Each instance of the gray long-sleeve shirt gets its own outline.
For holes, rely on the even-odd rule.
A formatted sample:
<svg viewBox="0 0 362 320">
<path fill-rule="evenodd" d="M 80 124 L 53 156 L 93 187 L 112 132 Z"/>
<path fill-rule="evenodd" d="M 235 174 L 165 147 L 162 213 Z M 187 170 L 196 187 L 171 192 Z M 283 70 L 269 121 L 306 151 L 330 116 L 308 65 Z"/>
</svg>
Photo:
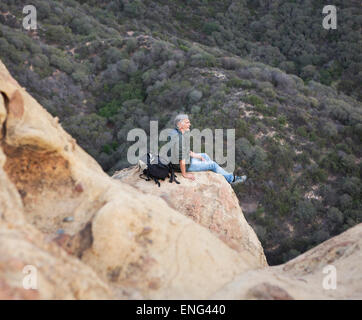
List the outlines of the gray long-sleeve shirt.
<svg viewBox="0 0 362 320">
<path fill-rule="evenodd" d="M 180 160 L 185 160 L 186 167 L 186 171 L 187 170 L 190 164 L 190 143 L 189 132 L 185 132 L 184 134 L 179 130 L 175 128 L 172 132 L 170 137 L 171 137 L 172 144 L 171 153 L 171 161 L 176 171 L 181 171 L 179 163 Z"/>
</svg>

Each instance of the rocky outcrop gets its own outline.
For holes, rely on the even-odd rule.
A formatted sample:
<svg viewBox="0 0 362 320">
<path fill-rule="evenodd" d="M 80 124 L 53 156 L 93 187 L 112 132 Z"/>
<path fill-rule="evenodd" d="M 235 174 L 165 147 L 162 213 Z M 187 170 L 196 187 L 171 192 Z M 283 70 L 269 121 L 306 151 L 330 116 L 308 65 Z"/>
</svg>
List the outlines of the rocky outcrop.
<svg viewBox="0 0 362 320">
<path fill-rule="evenodd" d="M 181 184 L 170 183 L 166 180 L 160 182 L 160 187 L 157 187 L 153 182 L 149 182 L 139 178 L 140 172 L 139 168 L 136 166 L 118 172 L 114 174 L 113 178 L 133 186 L 142 192 L 159 196 L 167 202 L 169 206 L 174 208 L 197 223 L 203 226 L 220 239 L 231 248 L 237 251 L 241 254 L 249 254 L 251 259 L 255 259 L 260 265 L 265 266 L 267 265 L 263 249 L 254 231 L 247 222 L 243 214 L 236 196 L 230 185 L 223 176 L 210 172 L 204 172 L 194 173 L 196 180 L 194 181 L 182 178 L 180 173 L 178 178 Z"/>
<path fill-rule="evenodd" d="M 328 299 L 362 299 L 362 224 L 360 224 L 323 243 L 283 265 L 257 270 L 249 271 L 240 275 L 212 296 L 211 299 Z M 333 278 L 335 274 L 335 283 Z"/>
<path fill-rule="evenodd" d="M 108 286 L 115 298 L 135 298 L 140 297 L 166 299 L 184 298 L 199 299 L 206 298 L 241 272 L 264 267 L 265 261 L 262 251 L 253 254 L 247 250 L 235 250 L 209 232 L 205 227 L 201 226 L 168 205 L 167 201 L 155 195 L 141 193 L 135 188 L 107 176 L 96 162 L 78 146 L 73 138 L 66 133 L 56 119 L 50 116 L 9 74 L 4 65 L 0 63 L 0 89 L 2 97 L 2 107 L 0 111 L 2 126 L 1 149 L 3 153 L 1 173 L 6 179 L 2 183 L 11 200 L 5 194 L 1 201 L 5 209 L 2 215 L 3 237 L 30 241 L 40 238 L 39 231 L 44 238 L 33 246 L 26 243 L 17 252 L 15 243 L 9 245 L 16 252 L 6 251 L 6 246 L 0 247 L 9 258 L 20 256 L 26 251 L 31 264 L 40 269 L 40 277 L 55 281 L 42 267 L 47 260 L 50 268 L 64 268 L 64 276 L 70 277 L 66 283 L 78 283 L 66 271 L 68 267 L 78 273 L 80 279 L 88 278 L 90 267 L 98 274 L 93 277 L 105 291 Z M 88 296 L 72 294 L 65 289 L 50 297 L 89 298 Z M 38 248 L 52 255 L 54 259 L 38 256 Z M 56 261 L 66 255 L 69 260 L 61 267 Z M 10 282 L 10 289 L 21 290 L 21 285 Z M 10 236 L 9 223 L 13 223 L 16 236 Z M 16 204 L 18 208 L 16 212 L 6 208 Z M 46 293 L 39 289 L 39 297 L 49 297 Z M 33 229 L 29 234 L 21 232 L 22 228 Z M 50 249 L 41 247 L 42 240 Z M 75 260 L 79 269 L 71 267 Z M 88 290 L 89 297 L 97 296 Z M 53 251 L 56 245 L 59 251 Z"/>
<path fill-rule="evenodd" d="M 111 290 L 107 284 L 99 278 L 95 272 L 76 258 L 70 256 L 49 239 L 29 225 L 19 226 L 15 228 L 13 225 L 2 225 L 0 228 L 0 299 L 110 299 L 113 295 Z M 35 288 L 26 288 L 23 284 L 31 276 L 35 277 Z"/>
<path fill-rule="evenodd" d="M 6 159 L 4 153 L 0 149 L 0 299 L 108 299 L 113 296 L 109 286 L 99 278 L 95 272 L 76 258 L 69 255 L 52 241 L 52 237 L 43 234 L 25 221 L 24 210 L 20 195 L 2 168 Z M 24 288 L 23 283 L 25 277 L 30 276 L 26 273 L 28 267 L 35 268 L 36 290 Z"/>
</svg>

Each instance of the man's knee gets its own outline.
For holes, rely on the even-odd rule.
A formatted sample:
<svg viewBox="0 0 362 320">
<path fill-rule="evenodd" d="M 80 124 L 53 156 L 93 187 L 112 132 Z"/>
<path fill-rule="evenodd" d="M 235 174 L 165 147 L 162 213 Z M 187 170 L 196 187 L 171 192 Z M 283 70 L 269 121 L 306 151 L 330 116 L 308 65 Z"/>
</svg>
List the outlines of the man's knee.
<svg viewBox="0 0 362 320">
<path fill-rule="evenodd" d="M 201 154 L 204 159 L 207 160 L 211 160 L 211 158 L 207 155 L 209 154 L 203 153 Z"/>
</svg>

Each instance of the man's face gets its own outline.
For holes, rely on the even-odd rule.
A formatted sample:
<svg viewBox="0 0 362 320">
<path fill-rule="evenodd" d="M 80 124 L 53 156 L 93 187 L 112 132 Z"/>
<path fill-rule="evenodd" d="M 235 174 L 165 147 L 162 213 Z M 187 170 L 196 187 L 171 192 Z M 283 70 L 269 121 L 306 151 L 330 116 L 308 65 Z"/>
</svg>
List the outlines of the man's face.
<svg viewBox="0 0 362 320">
<path fill-rule="evenodd" d="M 191 123 L 189 119 L 184 119 L 186 120 L 181 121 L 179 127 L 179 128 L 184 130 L 187 131 L 188 131 L 191 125 Z"/>
</svg>

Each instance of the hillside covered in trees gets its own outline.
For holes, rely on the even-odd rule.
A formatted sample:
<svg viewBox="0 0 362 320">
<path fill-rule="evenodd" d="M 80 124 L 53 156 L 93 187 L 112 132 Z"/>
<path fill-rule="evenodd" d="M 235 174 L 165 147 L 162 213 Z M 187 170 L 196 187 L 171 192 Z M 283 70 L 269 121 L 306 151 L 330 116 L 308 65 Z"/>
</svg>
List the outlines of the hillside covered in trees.
<svg viewBox="0 0 362 320">
<path fill-rule="evenodd" d="M 362 89 L 362 14 L 360 1 L 335 1 L 338 11 L 338 30 L 324 30 L 322 26 L 324 1 L 215 1 L 152 1 L 148 0 L 84 1 L 67 0 L 59 1 L 35 0 L 31 2 L 37 8 L 38 30 L 26 31 L 22 26 L 24 0 L 3 0 L 0 4 L 0 57 L 18 81 L 54 116 L 58 116 L 62 125 L 90 155 L 94 156 L 108 174 L 127 166 L 127 133 L 134 128 L 149 130 L 150 120 L 158 120 L 160 129 L 172 126 L 171 118 L 178 112 L 189 112 L 193 128 L 236 128 L 236 160 L 239 172 L 248 175 L 249 181 L 235 189 L 247 219 L 257 233 L 270 264 L 280 264 L 362 221 L 361 185 Z"/>
</svg>

